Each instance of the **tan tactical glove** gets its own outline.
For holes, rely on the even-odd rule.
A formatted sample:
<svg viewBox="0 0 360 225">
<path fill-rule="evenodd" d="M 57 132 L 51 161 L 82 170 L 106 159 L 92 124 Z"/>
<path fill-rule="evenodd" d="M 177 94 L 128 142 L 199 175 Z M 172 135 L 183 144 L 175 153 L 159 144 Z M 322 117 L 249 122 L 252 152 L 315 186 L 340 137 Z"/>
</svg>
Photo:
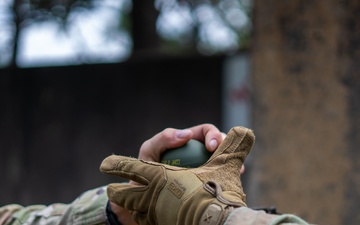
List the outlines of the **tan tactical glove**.
<svg viewBox="0 0 360 225">
<path fill-rule="evenodd" d="M 197 168 L 188 169 L 171 166 L 159 163 L 145 161 L 128 157 L 112 155 L 106 158 L 101 164 L 100 169 L 103 173 L 115 175 L 135 181 L 142 185 L 122 184 L 110 184 L 108 187 L 108 196 L 111 201 L 131 211 L 134 219 L 139 225 L 170 225 L 174 224 L 179 225 L 214 225 L 223 224 L 229 213 L 236 207 L 246 206 L 245 201 L 245 195 L 242 188 L 240 178 L 240 169 L 252 147 L 255 140 L 253 132 L 249 129 L 242 127 L 234 127 L 228 133 L 226 137 L 208 161 L 203 165 Z"/>
</svg>

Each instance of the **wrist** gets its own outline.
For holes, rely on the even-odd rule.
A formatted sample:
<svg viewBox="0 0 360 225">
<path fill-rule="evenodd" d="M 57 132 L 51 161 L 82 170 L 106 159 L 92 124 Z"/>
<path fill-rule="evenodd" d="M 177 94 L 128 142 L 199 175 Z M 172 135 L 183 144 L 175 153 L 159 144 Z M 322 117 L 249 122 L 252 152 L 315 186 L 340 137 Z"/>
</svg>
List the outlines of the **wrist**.
<svg viewBox="0 0 360 225">
<path fill-rule="evenodd" d="M 109 207 L 113 213 L 114 214 L 116 215 L 117 221 L 118 221 L 120 225 L 137 225 L 137 224 L 133 219 L 131 213 L 126 209 L 122 207 L 121 207 L 114 203 L 110 201 L 109 200 L 108 205 Z M 114 225 L 116 225 L 115 223 Z"/>
</svg>

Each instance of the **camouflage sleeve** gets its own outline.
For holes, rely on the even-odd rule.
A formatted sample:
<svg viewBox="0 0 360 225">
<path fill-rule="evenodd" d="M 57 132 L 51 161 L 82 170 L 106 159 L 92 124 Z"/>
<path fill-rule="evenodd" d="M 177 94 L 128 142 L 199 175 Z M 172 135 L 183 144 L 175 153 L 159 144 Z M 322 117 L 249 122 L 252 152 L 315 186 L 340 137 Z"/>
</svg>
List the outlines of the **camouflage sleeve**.
<svg viewBox="0 0 360 225">
<path fill-rule="evenodd" d="M 94 225 L 107 224 L 106 207 L 108 199 L 106 192 L 106 186 L 87 191 L 86 191 L 71 203 L 69 204 L 62 204 L 58 203 L 47 206 L 41 205 L 33 205 L 25 207 L 13 204 L 4 206 L 0 208 L 0 224 L 9 225 L 48 225 L 53 224 L 66 225 L 70 224 L 79 225 Z"/>
<path fill-rule="evenodd" d="M 305 221 L 295 215 L 291 214 L 284 214 L 280 215 L 268 214 L 261 210 L 255 210 L 245 207 L 241 207 L 234 210 L 227 218 L 224 225 L 240 225 L 238 224 L 245 225 L 300 225 L 310 225 Z"/>
</svg>

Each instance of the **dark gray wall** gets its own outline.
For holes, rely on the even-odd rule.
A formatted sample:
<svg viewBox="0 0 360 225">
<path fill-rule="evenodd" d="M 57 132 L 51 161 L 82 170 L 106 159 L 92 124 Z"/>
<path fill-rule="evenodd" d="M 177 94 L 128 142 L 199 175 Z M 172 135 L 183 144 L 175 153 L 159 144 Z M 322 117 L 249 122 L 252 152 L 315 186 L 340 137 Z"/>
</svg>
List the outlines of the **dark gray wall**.
<svg viewBox="0 0 360 225">
<path fill-rule="evenodd" d="M 124 63 L 113 64 L 21 69 L 15 71 L 1 70 L 0 75 L 0 205 L 11 203 L 30 204 L 60 202 L 69 202 L 84 190 L 118 180 L 99 173 L 99 166 L 103 158 L 113 153 L 136 157 L 139 148 L 143 141 L 167 127 L 183 128 L 206 122 L 220 126 L 221 110 L 221 76 L 223 59 L 219 57 L 209 58 L 163 58 L 156 57 Z"/>
</svg>

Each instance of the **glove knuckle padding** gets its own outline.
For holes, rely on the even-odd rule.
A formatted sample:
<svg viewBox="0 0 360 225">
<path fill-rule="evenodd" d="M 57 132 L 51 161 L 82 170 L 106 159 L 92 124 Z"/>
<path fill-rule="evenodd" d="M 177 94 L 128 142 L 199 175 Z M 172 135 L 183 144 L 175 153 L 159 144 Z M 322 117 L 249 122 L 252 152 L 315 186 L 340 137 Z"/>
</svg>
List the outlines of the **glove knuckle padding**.
<svg viewBox="0 0 360 225">
<path fill-rule="evenodd" d="M 202 224 L 215 225 L 222 224 L 228 214 L 235 207 L 246 206 L 245 201 L 245 195 L 242 188 L 240 178 L 240 169 L 254 142 L 255 138 L 251 130 L 241 127 L 235 127 L 230 130 L 227 136 L 217 149 L 209 160 L 203 165 L 197 168 L 189 169 L 182 168 L 120 156 L 110 156 L 104 160 L 100 168 L 102 172 L 127 178 L 136 181 L 144 186 L 140 186 L 125 184 L 111 184 L 108 188 L 108 195 L 110 200 L 131 211 L 134 219 L 141 225 L 155 224 L 160 225 L 167 225 L 171 224 L 184 225 Z"/>
</svg>

